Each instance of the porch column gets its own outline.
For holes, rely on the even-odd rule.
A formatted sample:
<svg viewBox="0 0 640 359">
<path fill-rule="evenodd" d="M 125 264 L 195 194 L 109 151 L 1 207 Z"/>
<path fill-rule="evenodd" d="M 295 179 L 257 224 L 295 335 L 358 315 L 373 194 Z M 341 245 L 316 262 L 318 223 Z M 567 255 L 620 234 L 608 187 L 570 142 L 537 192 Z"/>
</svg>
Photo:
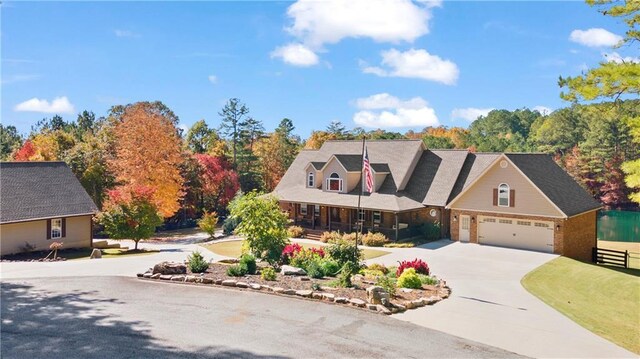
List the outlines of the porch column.
<svg viewBox="0 0 640 359">
<path fill-rule="evenodd" d="M 294 225 L 297 225 L 297 215 L 299 211 L 298 210 L 298 204 L 296 203 L 294 203 L 293 210 L 294 221 Z"/>
<path fill-rule="evenodd" d="M 331 209 L 328 205 L 327 207 L 328 224 L 329 233 L 330 231 L 331 233 Z"/>
<path fill-rule="evenodd" d="M 348 215 L 349 221 L 348 219 L 349 227 L 349 234 L 352 230 L 352 210 L 350 207 L 348 210 Z"/>
<path fill-rule="evenodd" d="M 394 213 L 395 217 L 395 241 L 397 241 L 399 236 L 399 220 L 398 213 L 396 212 Z"/>
</svg>

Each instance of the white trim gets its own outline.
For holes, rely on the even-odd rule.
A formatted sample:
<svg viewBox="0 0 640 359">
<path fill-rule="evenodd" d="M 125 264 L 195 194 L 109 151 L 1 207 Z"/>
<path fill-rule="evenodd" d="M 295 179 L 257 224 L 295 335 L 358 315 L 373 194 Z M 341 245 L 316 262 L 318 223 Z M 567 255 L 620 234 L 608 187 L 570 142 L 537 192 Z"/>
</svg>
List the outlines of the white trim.
<svg viewBox="0 0 640 359">
<path fill-rule="evenodd" d="M 507 154 L 502 153 L 465 188 L 444 207 L 447 209 L 453 209 L 453 203 L 457 201 L 463 195 L 468 191 L 490 170 L 502 159 L 506 159 L 532 186 L 560 213 L 564 216 L 560 217 L 561 218 L 568 218 L 568 216 L 552 201 L 529 179 L 529 177 L 524 174 L 506 155 Z M 551 217 L 553 218 L 557 218 L 559 217 Z"/>
<path fill-rule="evenodd" d="M 63 221 L 62 218 L 52 218 L 51 221 L 50 235 L 50 239 L 59 239 L 63 237 L 62 234 Z M 53 223 L 57 221 L 59 221 L 59 226 Z M 58 235 L 54 236 L 54 228 L 55 230 Z"/>
<path fill-rule="evenodd" d="M 322 168 L 318 171 L 324 172 L 325 169 L 331 161 L 335 159 L 345 172 L 350 173 L 356 173 L 360 171 L 348 171 L 343 165 L 337 158 L 335 155 L 332 155 Z"/>
<path fill-rule="evenodd" d="M 315 171 L 309 171 L 311 172 L 307 172 L 306 181 L 306 187 L 309 188 L 315 188 L 315 178 L 316 176 Z M 311 182 L 311 186 L 310 183 Z M 310 180 L 311 178 L 311 181 Z"/>
<path fill-rule="evenodd" d="M 597 211 L 603 208 L 603 206 L 600 206 L 600 207 L 593 209 L 589 210 L 573 215 L 569 217 L 567 217 L 567 219 L 582 215 L 593 211 Z"/>
<path fill-rule="evenodd" d="M 90 212 L 88 213 L 76 214 L 62 215 L 64 216 L 57 215 L 59 216 L 42 217 L 30 219 L 24 219 L 14 220 L 12 221 L 0 222 L 0 225 L 18 223 L 28 222 L 58 218 L 67 218 L 76 217 L 87 216 L 92 215 L 90 216 L 95 216 L 97 212 Z M 51 162 L 57 162 L 55 161 L 48 161 Z"/>
<path fill-rule="evenodd" d="M 510 207 L 510 186 L 506 183 L 500 183 L 498 187 L 498 191 L 497 195 L 498 195 L 497 201 L 497 205 L 500 207 Z M 500 190 L 502 186 L 506 186 L 507 190 L 506 194 L 507 204 L 505 205 L 501 205 L 500 202 L 501 197 L 500 196 Z"/>
<path fill-rule="evenodd" d="M 461 208 L 451 208 L 451 210 L 454 210 L 468 212 L 478 213 L 478 215 L 488 216 L 492 216 L 492 214 L 500 214 L 516 216 L 531 217 L 540 217 L 558 219 L 567 219 L 561 216 L 557 217 L 546 215 L 528 213 L 526 214 L 514 212 L 505 212 L 490 210 L 465 209 Z"/>
<path fill-rule="evenodd" d="M 327 177 L 325 180 L 326 187 L 324 190 L 328 192 L 343 192 L 343 179 L 339 177 L 337 178 Z M 330 181 L 337 181 L 335 180 L 339 181 L 339 189 L 337 190 L 332 190 L 330 185 Z"/>
</svg>

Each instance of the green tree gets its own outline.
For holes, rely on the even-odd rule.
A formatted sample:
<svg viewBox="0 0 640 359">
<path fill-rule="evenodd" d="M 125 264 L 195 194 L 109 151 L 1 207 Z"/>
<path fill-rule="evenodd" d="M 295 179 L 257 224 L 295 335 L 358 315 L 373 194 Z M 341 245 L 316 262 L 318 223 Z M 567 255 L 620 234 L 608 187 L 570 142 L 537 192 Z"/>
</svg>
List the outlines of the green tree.
<svg viewBox="0 0 640 359">
<path fill-rule="evenodd" d="M 257 192 L 253 191 L 233 200 L 230 206 L 230 219 L 241 222 L 236 228 L 236 233 L 243 235 L 252 254 L 258 258 L 262 258 L 271 264 L 275 264 L 279 259 L 284 248 L 287 243 L 287 232 L 286 227 L 288 223 L 288 217 L 280 208 L 278 200 L 271 196 L 260 196 Z"/>
<path fill-rule="evenodd" d="M 525 151 L 529 149 L 526 139 L 528 138 L 531 126 L 540 116 L 539 112 L 525 108 L 513 111 L 503 110 L 493 110 L 489 112 L 487 116 L 481 116 L 470 125 L 467 137 L 467 141 L 470 146 L 475 147 L 478 151 L 487 152 L 502 152 L 506 151 L 517 152 Z"/>
<path fill-rule="evenodd" d="M 329 125 L 327 126 L 326 131 L 328 133 L 334 135 L 339 139 L 343 139 L 344 138 L 346 133 L 346 129 L 342 122 L 338 121 L 331 121 Z"/>
<path fill-rule="evenodd" d="M 455 146 L 453 142 L 450 138 L 446 137 L 442 137 L 430 135 L 425 135 L 422 139 L 425 145 L 429 149 L 453 149 Z"/>
<path fill-rule="evenodd" d="M 231 142 L 232 156 L 232 163 L 235 169 L 237 164 L 237 158 L 238 148 L 241 143 L 243 125 L 249 113 L 248 107 L 237 98 L 230 98 L 218 115 L 223 119 L 220 127 L 220 133 Z"/>
<path fill-rule="evenodd" d="M 204 119 L 202 119 L 194 123 L 188 131 L 185 140 L 185 144 L 192 153 L 201 154 L 220 151 L 221 140 L 215 129 L 209 128 Z"/>
<path fill-rule="evenodd" d="M 135 243 L 134 251 L 138 249 L 138 243 L 140 240 L 147 239 L 153 235 L 157 226 L 163 223 L 162 217 L 158 212 L 157 207 L 152 203 L 151 196 L 152 192 L 149 188 L 137 187 L 129 193 L 122 193 L 116 190 L 112 191 L 110 198 L 111 202 L 106 210 L 100 213 L 97 221 L 105 227 L 105 232 L 113 239 L 119 240 L 126 239 L 132 239 Z"/>
<path fill-rule="evenodd" d="M 13 152 L 22 146 L 22 137 L 18 133 L 16 127 L 11 125 L 7 126 L 0 124 L 0 160 L 4 161 L 8 160 Z"/>
</svg>

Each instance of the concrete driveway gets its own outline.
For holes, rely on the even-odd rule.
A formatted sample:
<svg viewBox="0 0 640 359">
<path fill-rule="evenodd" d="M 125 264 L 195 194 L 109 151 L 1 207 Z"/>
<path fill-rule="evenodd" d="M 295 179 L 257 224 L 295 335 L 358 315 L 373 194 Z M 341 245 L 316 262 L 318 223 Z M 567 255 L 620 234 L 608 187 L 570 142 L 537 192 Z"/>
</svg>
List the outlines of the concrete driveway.
<svg viewBox="0 0 640 359">
<path fill-rule="evenodd" d="M 405 312 L 392 317 L 532 357 L 579 358 L 637 358 L 638 356 L 590 332 L 536 298 L 524 289 L 520 283 L 522 276 L 557 256 L 550 254 L 447 241 L 443 240 L 408 250 L 396 251 L 389 255 L 370 260 L 388 265 L 397 265 L 397 260 L 419 258 L 427 261 L 433 274 L 446 280 L 453 292 L 450 298 L 435 305 Z"/>
</svg>

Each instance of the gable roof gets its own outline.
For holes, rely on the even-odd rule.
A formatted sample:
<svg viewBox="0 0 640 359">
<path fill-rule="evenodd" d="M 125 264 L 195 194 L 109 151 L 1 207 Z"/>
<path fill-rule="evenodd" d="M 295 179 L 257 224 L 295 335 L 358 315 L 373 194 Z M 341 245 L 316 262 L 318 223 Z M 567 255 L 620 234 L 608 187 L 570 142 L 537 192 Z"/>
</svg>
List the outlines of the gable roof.
<svg viewBox="0 0 640 359">
<path fill-rule="evenodd" d="M 361 155 L 355 154 L 336 154 L 335 157 L 342 165 L 348 172 L 360 172 L 362 164 L 362 159 Z"/>
<path fill-rule="evenodd" d="M 0 162 L 0 223 L 6 223 L 77 215 L 92 214 L 97 212 L 97 207 L 70 169 L 64 162 Z"/>
<path fill-rule="evenodd" d="M 311 164 L 314 168 L 316 170 L 320 170 L 325 166 L 326 162 L 322 162 L 312 161 Z"/>
<path fill-rule="evenodd" d="M 505 155 L 516 167 L 520 169 L 539 190 L 568 217 L 569 217 L 603 207 L 548 155 L 544 154 L 523 154 L 509 153 Z"/>
<path fill-rule="evenodd" d="M 387 163 L 373 163 L 370 165 L 374 172 L 381 173 L 390 173 L 390 169 Z"/>
</svg>

